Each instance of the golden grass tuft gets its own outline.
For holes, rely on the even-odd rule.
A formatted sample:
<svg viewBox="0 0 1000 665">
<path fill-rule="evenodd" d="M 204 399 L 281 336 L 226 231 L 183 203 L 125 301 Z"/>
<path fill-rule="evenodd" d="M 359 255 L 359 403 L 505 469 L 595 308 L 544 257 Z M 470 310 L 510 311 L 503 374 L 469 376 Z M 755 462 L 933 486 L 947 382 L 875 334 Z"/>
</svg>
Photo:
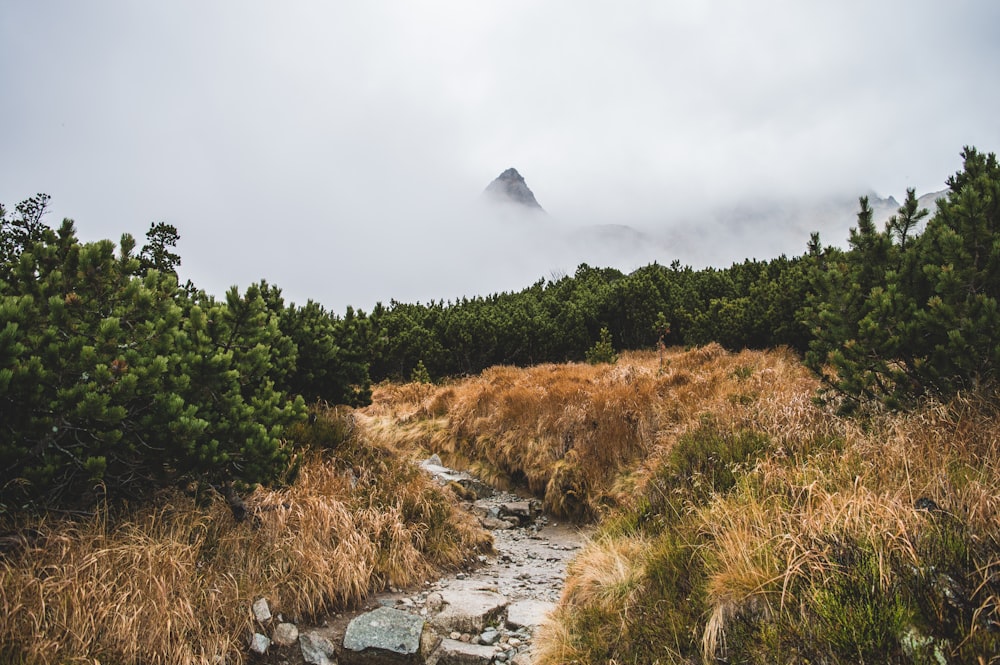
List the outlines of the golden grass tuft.
<svg viewBox="0 0 1000 665">
<path fill-rule="evenodd" d="M 256 598 L 267 597 L 273 612 L 305 622 L 359 603 L 373 591 L 389 585 L 407 587 L 460 564 L 469 556 L 491 548 L 491 537 L 458 505 L 455 499 L 405 460 L 366 442 L 364 435 L 339 445 L 335 453 L 309 453 L 293 486 L 274 490 L 259 489 L 245 499 L 251 516 L 241 524 L 235 523 L 225 502 L 216 496 L 203 505 L 180 493 L 164 496 L 160 504 L 110 519 L 107 512 L 87 521 L 49 519 L 20 525 L 39 534 L 24 549 L 0 559 L 0 661 L 33 663 L 103 662 L 169 664 L 240 662 L 253 627 L 250 606 Z"/>
<path fill-rule="evenodd" d="M 605 538 L 589 541 L 577 557 L 571 562 L 560 602 L 550 620 L 541 626 L 535 641 L 535 662 L 542 664 L 558 664 L 588 661 L 596 652 L 628 638 L 629 625 L 645 585 L 644 571 L 650 552 L 650 543 L 638 538 Z M 599 618 L 598 637 L 582 635 L 581 624 L 593 623 L 582 616 Z M 598 648 L 594 649 L 593 642 L 598 642 Z"/>
</svg>

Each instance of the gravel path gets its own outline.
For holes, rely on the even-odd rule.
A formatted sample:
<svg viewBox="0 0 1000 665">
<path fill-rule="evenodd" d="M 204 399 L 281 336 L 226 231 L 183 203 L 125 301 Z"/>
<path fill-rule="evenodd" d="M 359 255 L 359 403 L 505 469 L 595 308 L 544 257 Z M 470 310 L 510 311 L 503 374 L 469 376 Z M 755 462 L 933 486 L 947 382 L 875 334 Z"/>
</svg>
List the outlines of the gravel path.
<svg viewBox="0 0 1000 665">
<path fill-rule="evenodd" d="M 443 467 L 435 457 L 421 465 L 442 483 L 457 482 L 477 492 L 481 498 L 465 504 L 494 535 L 495 555 L 481 555 L 472 570 L 449 575 L 418 589 L 394 589 L 374 595 L 363 608 L 330 617 L 323 626 L 305 629 L 340 647 L 349 623 L 355 618 L 378 607 L 390 607 L 433 621 L 441 610 L 442 599 L 470 597 L 484 591 L 500 594 L 507 604 L 499 618 L 488 620 L 483 628 L 464 632 L 437 629 L 446 644 L 461 649 L 464 645 L 482 655 L 479 660 L 449 660 L 446 656 L 441 662 L 471 662 L 527 665 L 531 663 L 531 649 L 535 630 L 559 599 L 565 581 L 567 565 L 584 543 L 587 533 L 572 525 L 558 523 L 540 513 L 537 501 L 506 492 L 495 492 L 469 476 Z M 279 665 L 296 665 L 305 662 L 300 653 L 291 646 L 270 652 L 265 661 Z"/>
</svg>

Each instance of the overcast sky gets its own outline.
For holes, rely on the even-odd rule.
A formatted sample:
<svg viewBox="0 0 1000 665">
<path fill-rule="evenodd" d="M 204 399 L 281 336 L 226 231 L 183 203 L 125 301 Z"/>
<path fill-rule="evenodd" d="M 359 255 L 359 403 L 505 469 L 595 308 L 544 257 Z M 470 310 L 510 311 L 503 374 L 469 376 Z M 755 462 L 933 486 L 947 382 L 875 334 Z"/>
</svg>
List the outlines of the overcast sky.
<svg viewBox="0 0 1000 665">
<path fill-rule="evenodd" d="M 495 176 L 512 165 L 520 171 L 555 225 L 570 230 L 597 224 L 624 224 L 661 238 L 715 210 L 736 208 L 749 201 L 855 196 L 869 190 L 901 198 L 907 187 L 934 192 L 958 169 L 963 145 L 1000 151 L 1000 3 L 993 0 L 804 2 L 800 0 L 573 1 L 514 0 L 361 2 L 5 0 L 0 9 L 0 201 L 9 207 L 39 191 L 52 195 L 50 225 L 71 216 L 84 240 L 143 234 L 152 221 L 165 221 L 179 227 L 183 277 L 216 294 L 265 278 L 298 304 L 310 297 L 339 312 L 349 303 L 367 310 L 378 300 L 425 301 L 520 288 L 558 271 L 573 272 L 577 258 L 569 248 L 544 248 L 557 236 L 512 238 L 519 227 L 482 216 L 478 195 Z M 805 247 L 806 239 L 775 225 L 773 247 Z M 706 232 L 675 246 L 721 245 L 726 238 Z M 674 260 L 670 247 L 649 247 L 661 264 Z"/>
</svg>

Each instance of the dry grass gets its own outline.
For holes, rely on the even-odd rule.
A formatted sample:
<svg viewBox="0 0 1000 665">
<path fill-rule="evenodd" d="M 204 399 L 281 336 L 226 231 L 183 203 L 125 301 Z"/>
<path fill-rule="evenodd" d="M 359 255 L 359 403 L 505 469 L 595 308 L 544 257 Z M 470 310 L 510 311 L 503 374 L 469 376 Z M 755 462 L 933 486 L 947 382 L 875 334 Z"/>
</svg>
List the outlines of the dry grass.
<svg viewBox="0 0 1000 665">
<path fill-rule="evenodd" d="M 662 364 L 654 353 L 625 353 L 616 365 L 545 365 L 526 369 L 492 368 L 477 378 L 430 390 L 378 394 L 369 415 L 380 436 L 408 450 L 436 451 L 456 465 L 475 468 L 499 481 L 528 488 L 556 515 L 600 519 L 599 534 L 571 568 L 562 602 L 538 640 L 540 664 L 628 662 L 924 662 L 946 657 L 955 662 L 989 662 L 1000 646 L 1000 423 L 995 396 L 959 398 L 946 405 L 932 403 L 908 414 L 869 413 L 865 418 L 847 420 L 814 403 L 818 383 L 793 354 L 782 351 L 729 353 L 713 345 L 701 349 L 667 351 Z M 905 633 L 917 635 L 917 647 L 903 645 Z"/>
<path fill-rule="evenodd" d="M 625 352 L 616 365 L 548 364 L 528 368 L 494 367 L 473 378 L 430 390 L 426 385 L 380 386 L 373 393 L 373 405 L 364 410 L 385 443 L 408 449 L 418 448 L 437 453 L 453 465 L 471 468 L 501 486 L 520 486 L 543 499 L 545 509 L 557 516 L 590 520 L 606 508 L 627 500 L 633 486 L 628 484 L 632 469 L 659 449 L 665 449 L 705 413 L 737 413 L 745 417 L 762 402 L 780 403 L 789 386 L 816 385 L 792 354 L 783 352 L 729 354 L 716 344 L 693 350 L 669 350 L 662 359 L 656 352 Z M 787 425 L 794 412 L 774 423 L 775 430 Z"/>
<path fill-rule="evenodd" d="M 89 521 L 48 520 L 29 525 L 38 535 L 21 552 L 0 559 L 0 656 L 3 662 L 46 663 L 214 663 L 223 655 L 229 663 L 241 661 L 252 626 L 250 606 L 256 598 L 267 597 L 273 612 L 302 621 L 358 603 L 374 590 L 390 585 L 404 587 L 430 578 L 440 570 L 459 565 L 468 555 L 491 548 L 489 536 L 439 487 L 393 453 L 365 443 L 363 437 L 341 444 L 336 453 L 313 453 L 304 463 L 294 486 L 281 490 L 258 490 L 246 499 L 253 518 L 236 525 L 225 502 L 216 498 L 199 507 L 191 497 L 172 495 L 157 507 L 135 512 L 110 524 L 105 513 Z"/>
<path fill-rule="evenodd" d="M 556 619 L 542 634 L 540 664 L 559 664 L 569 654 L 575 662 L 675 662 L 733 660 L 742 662 L 865 661 L 881 651 L 884 663 L 937 658 L 934 648 L 955 662 L 994 662 L 1000 593 L 1000 416 L 994 399 L 959 398 L 947 405 L 931 404 L 910 414 L 877 414 L 864 420 L 844 420 L 812 404 L 814 384 L 786 355 L 753 358 L 753 371 L 737 371 L 729 389 L 710 385 L 716 372 L 702 370 L 699 377 L 684 384 L 689 405 L 665 407 L 676 419 L 660 418 L 659 441 L 638 478 L 631 478 L 636 500 L 610 516 L 601 529 L 612 541 L 591 548 L 612 549 L 616 542 L 648 542 L 648 550 L 631 555 L 644 569 L 645 596 L 657 609 L 637 615 L 669 627 L 638 647 L 641 625 L 605 608 L 597 597 L 581 605 L 576 586 L 618 588 L 620 573 L 572 570 Z M 733 465 L 734 484 L 717 487 L 699 474 L 666 483 L 678 461 L 670 455 L 681 440 L 692 441 L 694 404 L 715 404 L 705 437 L 728 441 L 749 430 L 767 438 L 767 447 L 749 463 Z M 923 652 L 906 655 L 900 635 L 910 629 L 928 638 Z M 694 579 L 682 582 L 668 571 L 692 551 Z M 680 616 L 678 597 L 701 608 L 696 617 Z M 611 632 L 629 636 L 610 653 L 606 647 Z M 601 553 L 587 550 L 580 560 L 600 559 Z M 940 510 L 918 509 L 930 498 Z M 649 554 L 659 548 L 664 557 Z"/>
</svg>

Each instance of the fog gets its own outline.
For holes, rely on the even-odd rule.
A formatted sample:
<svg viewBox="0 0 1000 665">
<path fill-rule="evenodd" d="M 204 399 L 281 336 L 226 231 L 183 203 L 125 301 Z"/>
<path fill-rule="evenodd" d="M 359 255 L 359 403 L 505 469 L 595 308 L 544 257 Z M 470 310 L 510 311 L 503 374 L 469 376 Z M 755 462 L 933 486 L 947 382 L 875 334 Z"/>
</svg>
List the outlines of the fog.
<svg viewBox="0 0 1000 665">
<path fill-rule="evenodd" d="M 995 152 L 1000 146 L 1000 89 L 994 83 L 1000 67 L 1000 5 L 989 0 L 841 2 L 822 7 L 791 1 L 588 2 L 295 2 L 140 3 L 39 0 L 0 7 L 1 128 L 0 201 L 9 207 L 39 191 L 53 196 L 49 224 L 71 216 L 83 240 L 143 234 L 152 222 L 166 221 L 180 230 L 181 276 L 216 294 L 263 279 L 281 287 L 288 301 L 317 300 L 336 312 L 349 305 L 369 310 L 376 302 L 445 300 L 525 287 L 539 279 L 573 272 L 579 262 L 630 270 L 650 262 L 713 265 L 803 251 L 810 230 L 820 230 L 826 243 L 844 241 L 858 194 L 902 197 L 907 187 L 936 192 L 959 167 L 964 144 Z M 548 214 L 524 219 L 484 207 L 480 192 L 508 166 L 518 168 Z"/>
</svg>

